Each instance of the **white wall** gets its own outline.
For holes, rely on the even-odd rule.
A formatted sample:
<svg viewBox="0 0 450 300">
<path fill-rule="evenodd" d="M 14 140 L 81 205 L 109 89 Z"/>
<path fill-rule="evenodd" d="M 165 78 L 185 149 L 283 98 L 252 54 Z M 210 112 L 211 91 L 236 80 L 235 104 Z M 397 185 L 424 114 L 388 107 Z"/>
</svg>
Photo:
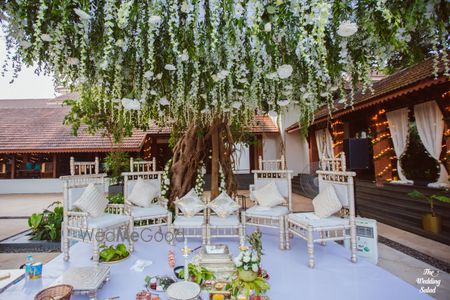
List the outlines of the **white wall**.
<svg viewBox="0 0 450 300">
<path fill-rule="evenodd" d="M 279 134 L 264 134 L 263 137 L 263 159 L 266 160 L 272 160 L 279 159 L 281 155 L 281 151 L 280 136 Z"/>
<path fill-rule="evenodd" d="M 287 168 L 294 171 L 294 174 L 301 173 L 309 173 L 309 148 L 307 139 L 303 136 L 301 136 L 299 131 L 291 133 L 285 132 L 286 128 L 299 121 L 300 114 L 297 105 L 291 103 L 279 117 L 278 123 L 282 139 L 284 143 Z"/>
<path fill-rule="evenodd" d="M 293 171 L 294 174 L 301 173 L 306 174 L 310 174 L 309 157 L 309 148 L 307 138 L 301 135 L 298 131 L 291 133 L 286 133 L 285 139 L 286 157 L 287 168 Z"/>
<path fill-rule="evenodd" d="M 58 178 L 49 178 L 45 179 L 0 179 L 0 194 L 29 194 L 62 193 L 63 191 L 63 182 Z M 105 178 L 105 192 L 109 191 L 108 190 L 109 182 L 109 178 Z"/>
<path fill-rule="evenodd" d="M 0 194 L 20 194 L 43 193 L 63 193 L 63 185 L 61 179 L 0 179 Z"/>
<path fill-rule="evenodd" d="M 248 145 L 242 143 L 238 143 L 237 145 L 236 143 L 236 151 L 233 156 L 234 156 L 235 165 L 234 168 L 234 173 L 239 174 L 246 174 L 250 173 L 250 153 Z"/>
</svg>

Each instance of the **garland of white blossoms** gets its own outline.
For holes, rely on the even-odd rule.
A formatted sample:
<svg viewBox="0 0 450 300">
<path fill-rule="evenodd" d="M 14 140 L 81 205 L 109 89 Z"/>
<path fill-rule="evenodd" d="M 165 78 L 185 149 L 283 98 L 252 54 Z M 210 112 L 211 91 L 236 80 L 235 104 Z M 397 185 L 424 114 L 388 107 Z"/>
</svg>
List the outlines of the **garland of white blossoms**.
<svg viewBox="0 0 450 300">
<path fill-rule="evenodd" d="M 170 170 L 172 162 L 172 159 L 169 159 L 165 165 L 162 175 L 161 182 L 161 195 L 162 197 L 167 199 L 169 197 L 170 183 L 170 175 L 171 177 Z"/>
<path fill-rule="evenodd" d="M 198 168 L 197 173 L 197 175 L 195 181 L 195 185 L 194 187 L 196 194 L 198 194 L 201 198 L 204 192 L 204 188 L 205 182 L 204 178 L 206 171 L 205 167 L 203 164 Z"/>
<path fill-rule="evenodd" d="M 75 87 L 81 91 L 82 98 L 76 105 L 88 115 L 101 112 L 110 116 L 119 124 L 132 128 L 145 128 L 151 119 L 161 124 L 176 122 L 206 121 L 218 113 L 226 113 L 230 119 L 245 123 L 257 113 L 281 110 L 292 102 L 300 106 L 302 122 L 310 122 L 318 107 L 327 103 L 332 110 L 333 98 L 352 106 L 354 91 L 357 84 L 362 83 L 363 90 L 370 89 L 370 72 L 374 69 L 382 69 L 393 59 L 401 58 L 410 62 L 431 54 L 438 54 L 435 59 L 435 74 L 439 57 L 443 59 L 447 77 L 449 73 L 447 56 L 448 42 L 448 3 L 444 0 L 418 0 L 405 2 L 401 0 L 330 1 L 322 0 L 263 1 L 251 0 L 109 0 L 50 1 L 7 0 L 2 2 L 0 18 L 5 31 L 8 50 L 6 67 L 18 72 L 23 64 L 29 65 L 38 62 L 38 72 L 53 73 L 62 84 Z M 420 47 L 424 48 L 426 53 L 415 51 Z M 18 48 L 14 56 L 12 48 Z"/>
</svg>

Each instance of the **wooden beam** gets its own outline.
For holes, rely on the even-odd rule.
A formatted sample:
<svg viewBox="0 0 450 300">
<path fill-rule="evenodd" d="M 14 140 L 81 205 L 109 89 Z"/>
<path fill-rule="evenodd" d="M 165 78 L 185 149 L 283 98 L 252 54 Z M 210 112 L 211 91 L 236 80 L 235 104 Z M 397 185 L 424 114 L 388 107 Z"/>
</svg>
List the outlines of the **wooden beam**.
<svg viewBox="0 0 450 300">
<path fill-rule="evenodd" d="M 53 153 L 53 157 L 52 170 L 52 177 L 55 178 L 57 177 L 57 154 L 55 153 Z"/>
<path fill-rule="evenodd" d="M 11 160 L 12 161 L 11 166 L 11 179 L 14 179 L 15 178 L 16 166 L 16 158 L 14 154 Z"/>
</svg>

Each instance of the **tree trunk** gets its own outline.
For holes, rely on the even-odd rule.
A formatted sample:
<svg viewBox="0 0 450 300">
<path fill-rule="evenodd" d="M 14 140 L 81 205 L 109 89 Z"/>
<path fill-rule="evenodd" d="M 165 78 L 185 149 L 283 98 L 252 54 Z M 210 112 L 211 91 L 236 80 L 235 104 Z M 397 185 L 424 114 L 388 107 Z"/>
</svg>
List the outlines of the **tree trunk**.
<svg viewBox="0 0 450 300">
<path fill-rule="evenodd" d="M 206 129 L 194 124 L 190 124 L 176 144 L 173 149 L 173 154 L 171 170 L 171 180 L 169 200 L 171 204 L 176 198 L 185 195 L 195 185 L 195 181 L 199 167 L 208 157 L 211 149 L 212 151 L 211 164 L 212 168 L 211 173 L 211 198 L 217 197 L 219 189 L 219 166 L 221 166 L 224 174 L 227 192 L 231 195 L 236 192 L 236 185 L 232 167 L 234 163 L 233 154 L 234 148 L 232 135 L 226 118 L 217 115 Z"/>
<path fill-rule="evenodd" d="M 211 199 L 212 199 L 216 198 L 219 194 L 219 172 L 220 168 L 219 153 L 219 135 L 218 128 L 211 128 L 211 130 L 213 130 L 212 134 L 211 149 L 212 147 L 211 166 Z"/>
</svg>

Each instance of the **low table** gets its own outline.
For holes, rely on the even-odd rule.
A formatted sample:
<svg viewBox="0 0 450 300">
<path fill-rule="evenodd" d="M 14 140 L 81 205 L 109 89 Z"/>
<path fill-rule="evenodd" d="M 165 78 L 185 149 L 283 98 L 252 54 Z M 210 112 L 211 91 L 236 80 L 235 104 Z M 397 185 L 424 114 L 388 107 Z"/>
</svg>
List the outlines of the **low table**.
<svg viewBox="0 0 450 300">
<path fill-rule="evenodd" d="M 80 295 L 87 295 L 89 299 L 93 300 L 97 299 L 97 292 L 109 280 L 110 270 L 110 266 L 98 265 L 100 266 L 75 267 L 69 269 L 65 272 L 55 281 L 54 285 L 59 284 L 68 284 L 74 287 L 73 294 Z"/>
</svg>

